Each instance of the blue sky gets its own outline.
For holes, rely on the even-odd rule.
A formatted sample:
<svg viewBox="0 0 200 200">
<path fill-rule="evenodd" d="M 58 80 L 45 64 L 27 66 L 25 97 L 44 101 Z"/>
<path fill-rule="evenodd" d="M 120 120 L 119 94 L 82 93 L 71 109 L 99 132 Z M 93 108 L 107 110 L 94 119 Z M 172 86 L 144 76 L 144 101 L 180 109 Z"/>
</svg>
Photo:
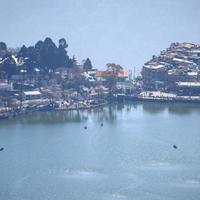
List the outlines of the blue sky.
<svg viewBox="0 0 200 200">
<path fill-rule="evenodd" d="M 87 57 L 91 58 L 94 65 L 100 68 L 104 68 L 106 63 L 113 62 L 120 64 L 126 68 L 131 69 L 136 66 L 139 71 L 143 64 L 154 54 L 159 54 L 160 51 L 168 47 L 171 42 L 182 42 L 184 41 L 200 43 L 200 0 L 103 0 L 24 0 L 1 0 L 0 5 L 0 16 L 1 22 L 0 37 L 0 41 L 5 41 L 9 47 L 16 47 L 24 45 L 34 45 L 35 42 L 46 37 L 51 37 L 56 43 L 60 37 L 65 37 L 69 45 L 68 51 L 70 55 L 75 55 L 79 61 Z"/>
</svg>

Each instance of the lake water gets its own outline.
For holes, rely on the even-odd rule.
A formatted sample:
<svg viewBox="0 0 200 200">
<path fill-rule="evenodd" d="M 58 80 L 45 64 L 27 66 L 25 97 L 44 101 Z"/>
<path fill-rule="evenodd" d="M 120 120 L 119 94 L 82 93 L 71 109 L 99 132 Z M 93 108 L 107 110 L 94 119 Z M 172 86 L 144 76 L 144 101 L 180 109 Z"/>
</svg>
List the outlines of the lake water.
<svg viewBox="0 0 200 200">
<path fill-rule="evenodd" d="M 173 104 L 136 103 L 123 105 L 117 104 L 91 111 L 49 112 L 34 113 L 10 120 L 0 121 L 0 146 L 5 148 L 0 154 L 0 200 L 6 200 L 122 200 L 169 200 L 173 199 L 180 200 L 196 200 L 200 199 L 200 109 L 200 105 L 188 104 Z M 174 149 L 172 145 L 176 145 L 179 149 Z"/>
</svg>

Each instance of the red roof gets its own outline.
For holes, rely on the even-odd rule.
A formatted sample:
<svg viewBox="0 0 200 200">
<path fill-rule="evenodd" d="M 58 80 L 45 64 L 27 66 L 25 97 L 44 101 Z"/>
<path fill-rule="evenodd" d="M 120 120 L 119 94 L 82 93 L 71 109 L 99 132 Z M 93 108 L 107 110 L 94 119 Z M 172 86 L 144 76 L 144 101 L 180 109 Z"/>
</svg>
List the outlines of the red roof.
<svg viewBox="0 0 200 200">
<path fill-rule="evenodd" d="M 109 71 L 96 71 L 96 77 L 108 77 L 113 75 L 113 72 Z M 128 77 L 129 74 L 127 70 L 122 70 L 118 72 L 115 76 L 119 78 L 124 78 Z"/>
</svg>

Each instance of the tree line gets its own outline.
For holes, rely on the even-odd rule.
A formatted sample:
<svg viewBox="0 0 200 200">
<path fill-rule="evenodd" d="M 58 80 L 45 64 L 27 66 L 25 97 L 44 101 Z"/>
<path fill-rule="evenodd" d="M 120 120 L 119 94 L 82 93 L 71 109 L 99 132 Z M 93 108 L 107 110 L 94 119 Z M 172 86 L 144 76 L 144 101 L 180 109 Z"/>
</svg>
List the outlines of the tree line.
<svg viewBox="0 0 200 200">
<path fill-rule="evenodd" d="M 59 40 L 57 46 L 52 40 L 52 39 L 47 37 L 44 41 L 39 41 L 33 46 L 26 47 L 24 44 L 20 49 L 15 50 L 13 48 L 12 51 L 8 49 L 6 43 L 0 41 L 0 75 L 9 79 L 13 74 L 19 74 L 22 70 L 30 74 L 34 74 L 36 70 L 44 74 L 54 70 L 61 67 L 68 68 L 74 68 L 77 64 L 75 57 L 69 58 L 67 51 L 68 45 L 64 37 Z M 90 60 L 88 57 L 83 64 L 83 68 L 86 70 L 92 69 L 92 65 Z"/>
</svg>

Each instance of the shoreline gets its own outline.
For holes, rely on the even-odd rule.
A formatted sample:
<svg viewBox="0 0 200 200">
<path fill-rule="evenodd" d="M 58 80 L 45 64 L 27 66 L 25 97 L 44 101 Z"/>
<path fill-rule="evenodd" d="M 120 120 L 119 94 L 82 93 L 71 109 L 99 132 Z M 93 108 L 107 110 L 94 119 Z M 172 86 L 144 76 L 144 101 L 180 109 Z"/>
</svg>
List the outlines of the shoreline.
<svg viewBox="0 0 200 200">
<path fill-rule="evenodd" d="M 196 104 L 200 103 L 200 96 L 179 96 L 175 94 L 171 93 L 167 93 L 158 91 L 145 91 L 137 95 L 130 95 L 118 94 L 116 97 L 118 101 L 122 101 L 122 102 L 127 100 L 132 101 L 146 102 L 150 102 L 171 103 L 196 103 Z"/>
<path fill-rule="evenodd" d="M 64 111 L 83 110 L 89 110 L 102 107 L 113 103 L 118 103 L 135 102 L 142 103 L 142 102 L 161 103 L 166 103 L 166 104 L 170 103 L 177 104 L 181 103 L 190 104 L 199 104 L 200 106 L 200 99 L 193 99 L 173 98 L 157 98 L 129 96 L 127 95 L 125 96 L 117 96 L 112 100 L 114 101 L 110 101 L 103 103 L 95 105 L 86 106 L 74 107 L 57 107 L 59 108 L 54 107 L 47 109 L 43 109 L 27 110 L 23 110 L 16 112 L 17 111 L 12 111 L 8 112 L 0 113 L 0 120 L 9 119 L 15 118 L 19 116 L 28 114 L 36 112 L 53 111 Z"/>
<path fill-rule="evenodd" d="M 0 113 L 0 120 L 8 119 L 12 119 L 22 115 L 24 115 L 37 112 L 52 111 L 65 111 L 82 110 L 89 110 L 97 108 L 100 108 L 109 104 L 111 103 L 109 102 L 105 102 L 107 103 L 103 103 L 96 105 L 85 106 L 70 108 L 71 107 L 65 108 L 54 108 L 41 110 L 39 109 L 31 110 L 27 110 L 16 112 L 10 112 Z"/>
<path fill-rule="evenodd" d="M 168 98 L 138 98 L 138 101 L 145 102 L 153 102 L 157 103 L 155 102 L 164 103 L 189 103 L 187 104 L 193 103 L 197 104 L 199 103 L 200 105 L 200 99 L 191 99 L 175 98 L 170 98 L 172 99 Z"/>
</svg>

